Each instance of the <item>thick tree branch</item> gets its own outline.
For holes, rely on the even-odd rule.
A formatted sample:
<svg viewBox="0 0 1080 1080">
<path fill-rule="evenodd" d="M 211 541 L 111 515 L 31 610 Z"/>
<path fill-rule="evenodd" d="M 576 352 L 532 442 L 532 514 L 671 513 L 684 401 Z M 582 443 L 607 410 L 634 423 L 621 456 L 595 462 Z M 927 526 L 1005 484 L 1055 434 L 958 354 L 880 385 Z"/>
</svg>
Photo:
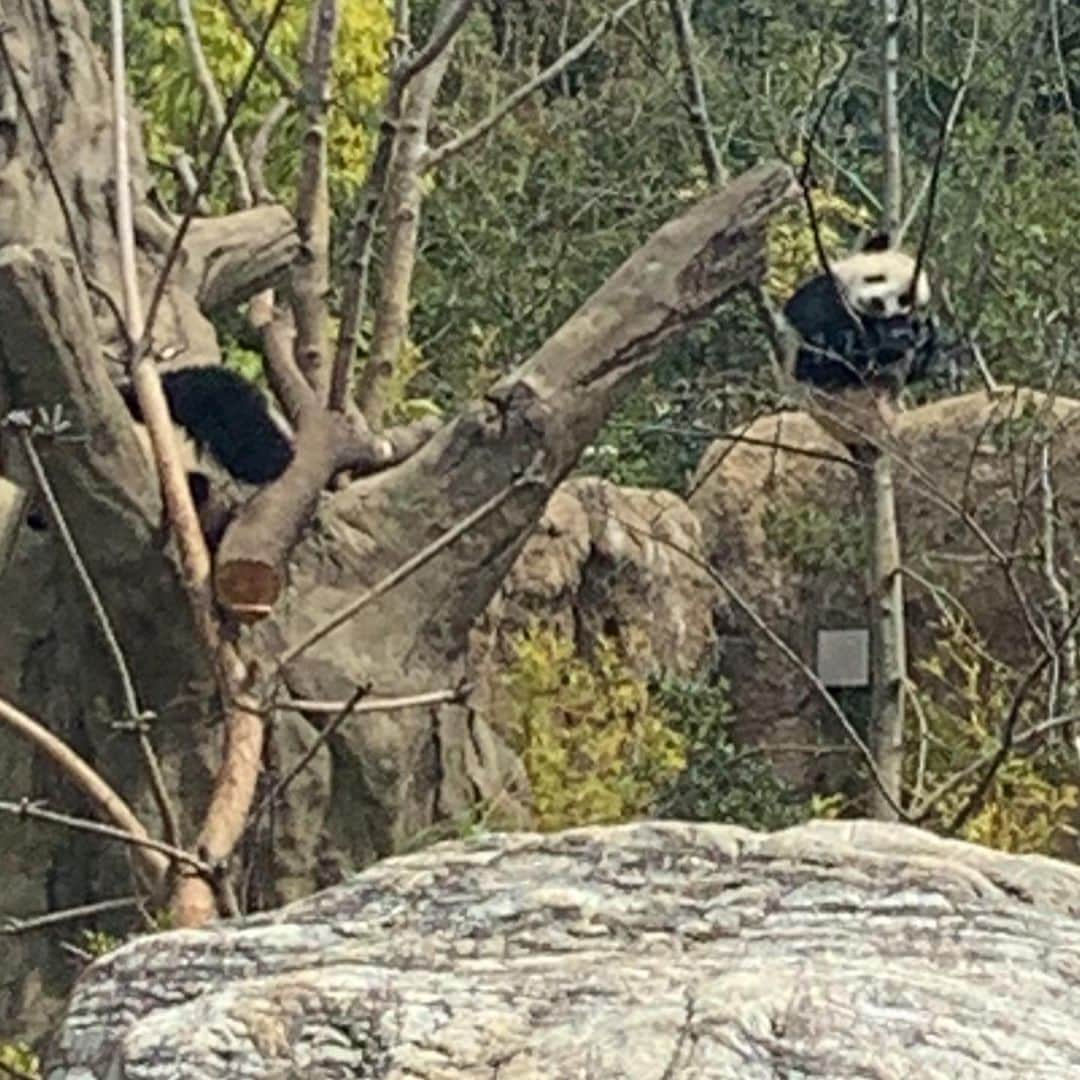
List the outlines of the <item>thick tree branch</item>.
<svg viewBox="0 0 1080 1080">
<path fill-rule="evenodd" d="M 187 259 L 183 274 L 177 278 L 194 293 L 201 308 L 206 311 L 241 302 L 282 280 L 298 256 L 300 245 L 295 222 L 284 206 L 262 205 L 216 218 L 193 220 L 186 244 Z"/>
<path fill-rule="evenodd" d="M 451 53 L 448 47 L 420 72 L 409 89 L 395 146 L 387 189 L 386 240 L 382 255 L 382 274 L 369 355 L 358 385 L 359 405 L 366 419 L 375 430 L 381 428 L 385 406 L 385 391 L 408 335 L 410 294 L 418 239 L 423 195 L 422 184 L 422 161 L 427 149 L 427 135 L 435 99 L 449 63 Z"/>
<path fill-rule="evenodd" d="M 662 227 L 521 367 L 495 385 L 484 401 L 475 403 L 393 472 L 356 483 L 334 498 L 335 507 L 350 521 L 364 521 L 375 552 L 399 553 L 416 550 L 507 485 L 541 452 L 544 464 L 543 482 L 519 488 L 485 526 L 442 554 L 436 564 L 394 593 L 399 603 L 418 605 L 429 617 L 415 629 L 420 639 L 431 633 L 441 642 L 461 640 L 475 615 L 483 609 L 542 510 L 552 488 L 567 474 L 617 401 L 654 358 L 663 342 L 712 312 L 716 304 L 735 289 L 759 279 L 765 264 L 764 234 L 769 216 L 797 193 L 791 173 L 783 165 L 769 164 L 756 168 Z M 390 569 L 385 556 L 372 570 Z"/>
</svg>

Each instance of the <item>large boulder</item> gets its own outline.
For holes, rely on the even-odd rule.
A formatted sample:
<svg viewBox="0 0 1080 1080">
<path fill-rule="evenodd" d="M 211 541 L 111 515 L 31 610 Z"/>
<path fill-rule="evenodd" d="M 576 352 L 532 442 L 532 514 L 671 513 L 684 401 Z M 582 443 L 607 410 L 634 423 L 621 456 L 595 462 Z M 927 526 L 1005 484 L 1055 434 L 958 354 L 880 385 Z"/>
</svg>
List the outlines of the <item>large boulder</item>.
<svg viewBox="0 0 1080 1080">
<path fill-rule="evenodd" d="M 579 478 L 564 483 L 553 493 L 544 514 L 471 635 L 471 666 L 478 680 L 473 704 L 498 727 L 506 705 L 501 676 L 513 659 L 515 637 L 535 622 L 560 630 L 587 656 L 602 635 L 621 644 L 628 661 L 642 676 L 660 670 L 680 675 L 694 675 L 711 657 L 716 586 L 702 567 L 705 557 L 699 521 L 680 497 L 662 490 L 619 487 L 598 478 Z"/>
<path fill-rule="evenodd" d="M 981 638 L 990 657 L 1023 672 L 1042 654 L 1037 638 L 1061 625 L 1060 586 L 1076 576 L 1080 513 L 1080 403 L 1022 389 L 953 397 L 898 414 L 894 431 L 893 468 L 906 588 L 909 668 L 915 676 L 943 642 L 943 615 L 962 616 Z M 863 509 L 857 475 L 846 450 L 806 413 L 787 412 L 763 417 L 710 448 L 699 465 L 688 502 L 701 521 L 707 556 L 735 589 L 809 665 L 815 666 L 819 631 L 868 627 Z M 741 738 L 782 745 L 844 744 L 806 678 L 761 635 L 738 605 L 727 596 L 718 607 L 719 667 L 731 679 Z M 779 765 L 808 787 L 827 782 L 829 754 L 778 754 Z M 852 716 L 864 712 L 869 688 L 840 691 Z M 1048 539 L 1053 553 L 1052 574 L 1046 556 Z"/>
<path fill-rule="evenodd" d="M 546 835 L 492 835 L 382 862 L 346 884 L 255 919 L 138 939 L 95 963 L 78 983 L 44 1070 L 48 1080 L 304 1077 L 308 1080 L 374 1076 L 395 1080 L 629 1078 L 881 1077 L 1004 1078 L 1080 1076 L 1080 869 L 1042 857 L 1005 855 L 894 824 L 818 822 L 768 836 L 729 826 L 643 823 Z"/>
</svg>

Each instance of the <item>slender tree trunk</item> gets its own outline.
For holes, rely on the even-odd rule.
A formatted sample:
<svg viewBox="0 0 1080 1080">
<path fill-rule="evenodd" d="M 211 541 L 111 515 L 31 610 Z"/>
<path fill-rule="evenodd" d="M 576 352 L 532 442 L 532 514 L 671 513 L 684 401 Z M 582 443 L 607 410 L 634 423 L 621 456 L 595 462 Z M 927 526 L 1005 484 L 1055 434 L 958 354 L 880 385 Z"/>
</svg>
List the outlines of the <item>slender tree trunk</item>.
<svg viewBox="0 0 1080 1080">
<path fill-rule="evenodd" d="M 902 218 L 902 180 L 898 101 L 900 9 L 899 0 L 882 0 L 883 27 L 882 84 L 882 132 L 883 136 L 885 177 L 882 207 L 882 228 L 895 243 Z"/>
<path fill-rule="evenodd" d="M 889 454 L 869 447 L 863 454 L 859 471 L 868 542 L 868 582 L 872 684 L 870 744 L 885 787 L 896 804 L 900 802 L 902 774 L 906 664 L 903 580 L 902 575 L 891 458 Z M 877 819 L 896 820 L 896 815 L 884 793 L 875 786 L 871 798 L 871 813 Z"/>
</svg>

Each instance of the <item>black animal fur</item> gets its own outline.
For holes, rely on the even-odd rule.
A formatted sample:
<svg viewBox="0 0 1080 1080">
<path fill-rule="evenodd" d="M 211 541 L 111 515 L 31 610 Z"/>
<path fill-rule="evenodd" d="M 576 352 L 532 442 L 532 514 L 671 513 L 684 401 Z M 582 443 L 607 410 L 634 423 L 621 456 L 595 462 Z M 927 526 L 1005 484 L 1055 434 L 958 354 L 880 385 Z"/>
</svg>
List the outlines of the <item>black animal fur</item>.
<svg viewBox="0 0 1080 1080">
<path fill-rule="evenodd" d="M 822 273 L 802 285 L 785 304 L 784 315 L 801 337 L 794 373 L 796 379 L 828 391 L 885 383 L 896 389 L 923 379 L 929 375 L 937 344 L 936 328 L 931 316 L 917 314 L 878 318 L 872 315 L 850 311 L 839 296 L 831 279 Z"/>
<path fill-rule="evenodd" d="M 265 484 L 279 477 L 292 460 L 293 448 L 271 416 L 266 402 L 260 391 L 240 375 L 221 366 L 197 366 L 162 373 L 162 383 L 172 419 L 187 431 L 198 449 L 208 451 L 233 478 L 255 485 Z M 143 421 L 133 390 L 129 387 L 124 390 L 124 398 L 135 421 Z"/>
</svg>

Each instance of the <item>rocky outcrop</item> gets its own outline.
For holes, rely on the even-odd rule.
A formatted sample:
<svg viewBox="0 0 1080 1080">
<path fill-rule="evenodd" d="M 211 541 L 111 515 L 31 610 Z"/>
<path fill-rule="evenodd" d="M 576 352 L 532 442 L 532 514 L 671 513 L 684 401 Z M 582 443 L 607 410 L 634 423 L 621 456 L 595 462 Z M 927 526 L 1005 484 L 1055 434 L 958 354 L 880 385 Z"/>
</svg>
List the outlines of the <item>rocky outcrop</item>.
<svg viewBox="0 0 1080 1080">
<path fill-rule="evenodd" d="M 686 676 L 697 672 L 711 656 L 713 611 L 718 589 L 699 564 L 705 559 L 699 522 L 682 499 L 668 491 L 619 487 L 594 477 L 569 480 L 553 493 L 541 520 L 473 632 L 471 642 L 472 667 L 477 675 L 476 708 L 497 724 L 505 706 L 500 676 L 513 657 L 513 638 L 535 620 L 564 633 L 587 655 L 601 635 L 623 644 L 628 659 L 644 675 L 660 670 Z"/>
<path fill-rule="evenodd" d="M 965 616 L 983 639 L 988 654 L 1023 672 L 1041 653 L 1034 638 L 1061 620 L 1055 587 L 1046 570 L 1047 537 L 1052 538 L 1053 566 L 1060 583 L 1076 578 L 1080 515 L 1080 403 L 1030 391 L 1004 390 L 993 396 L 981 393 L 942 400 L 900 413 L 896 419 L 893 470 L 906 581 L 909 669 L 914 675 L 942 640 L 942 613 Z M 707 555 L 773 629 L 813 666 L 818 630 L 866 627 L 867 605 L 862 513 L 856 474 L 844 449 L 806 414 L 789 412 L 762 418 L 708 450 L 696 474 L 688 502 L 701 522 Z M 762 637 L 727 598 L 718 606 L 719 667 L 731 680 L 741 737 L 775 744 L 842 743 L 805 678 Z M 779 755 L 777 759 L 793 779 L 812 785 L 826 783 L 827 756 Z M 848 702 L 856 716 L 861 707 L 856 689 Z"/>
<path fill-rule="evenodd" d="M 133 942 L 94 964 L 79 982 L 45 1069 L 49 1080 L 260 1077 L 554 1080 L 561 1078 L 762 1078 L 779 1076 L 976 1077 L 1080 1076 L 1080 869 L 1044 858 L 1004 855 L 893 824 L 817 822 L 768 836 L 733 827 L 646 823 L 549 835 L 504 835 L 446 844 L 372 867 L 350 883 L 244 923 L 162 934 Z"/>
</svg>

